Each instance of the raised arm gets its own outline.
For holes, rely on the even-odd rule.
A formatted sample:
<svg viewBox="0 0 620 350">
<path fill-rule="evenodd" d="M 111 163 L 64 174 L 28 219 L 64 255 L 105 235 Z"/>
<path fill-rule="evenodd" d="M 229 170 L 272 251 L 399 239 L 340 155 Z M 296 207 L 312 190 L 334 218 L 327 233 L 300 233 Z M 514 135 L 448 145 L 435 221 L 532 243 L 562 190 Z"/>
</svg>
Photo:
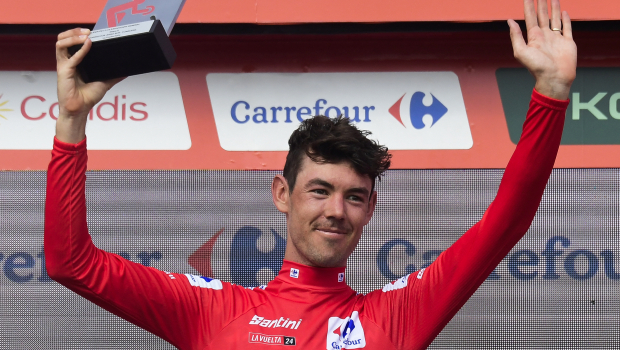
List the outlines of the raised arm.
<svg viewBox="0 0 620 350">
<path fill-rule="evenodd" d="M 161 337 L 181 349 L 203 349 L 222 325 L 247 305 L 242 289 L 219 281 L 197 276 L 168 273 L 140 265 L 99 249 L 92 242 L 87 225 L 85 188 L 87 155 L 86 150 L 85 128 L 88 112 L 118 80 L 84 84 L 77 75 L 76 66 L 92 45 L 86 37 L 87 30 L 76 29 L 61 34 L 57 43 L 59 115 L 52 157 L 48 170 L 44 241 L 47 271 L 51 278 L 105 309 Z M 68 56 L 67 47 L 83 43 L 84 47 L 72 57 Z M 240 297 L 225 301 L 224 296 L 237 293 Z M 218 310 L 207 315 L 210 310 Z"/>
<path fill-rule="evenodd" d="M 385 323 L 384 328 L 392 328 L 393 342 L 404 348 L 422 349 L 427 347 L 512 248 L 527 231 L 537 210 L 554 163 L 561 139 L 569 90 L 576 73 L 576 47 L 572 39 L 570 20 L 567 13 L 561 13 L 558 0 L 552 0 L 552 19 L 550 28 L 546 1 L 539 1 L 538 16 L 532 0 L 524 0 L 528 41 L 527 45 L 518 26 L 513 20 L 508 21 L 515 56 L 536 78 L 536 85 L 520 141 L 507 166 L 496 197 L 483 216 L 481 220 L 445 251 L 428 268 L 405 277 L 382 291 L 373 292 L 371 298 L 376 298 L 378 305 L 398 308 L 392 311 L 392 319 L 381 317 L 380 309 L 376 317 Z M 560 28 L 563 23 L 563 33 L 552 28 Z"/>
<path fill-rule="evenodd" d="M 512 20 L 508 20 L 515 58 L 525 66 L 536 77 L 536 83 L 522 135 L 516 149 L 507 166 L 496 197 L 483 216 L 481 220 L 440 256 L 423 274 L 420 279 L 415 278 L 416 296 L 419 300 L 418 310 L 413 310 L 415 323 L 420 330 L 421 339 L 413 340 L 417 347 L 426 347 L 528 230 L 537 210 L 554 163 L 561 139 L 570 88 L 576 74 L 576 46 L 572 39 L 570 19 L 566 12 L 561 13 L 559 0 L 551 0 L 552 13 L 551 24 L 548 15 L 547 0 L 539 1 L 537 12 L 533 0 L 525 0 L 524 5 L 527 34 L 527 45 L 517 23 Z"/>
</svg>

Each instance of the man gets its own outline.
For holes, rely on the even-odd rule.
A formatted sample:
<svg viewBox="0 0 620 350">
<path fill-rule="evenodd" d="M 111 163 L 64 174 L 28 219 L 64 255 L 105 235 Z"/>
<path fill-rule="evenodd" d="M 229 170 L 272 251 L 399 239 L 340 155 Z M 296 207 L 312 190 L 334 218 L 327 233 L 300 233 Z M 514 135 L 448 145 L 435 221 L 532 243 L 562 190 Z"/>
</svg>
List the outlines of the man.
<svg viewBox="0 0 620 350">
<path fill-rule="evenodd" d="M 85 126 L 88 112 L 117 81 L 83 84 L 78 77 L 75 68 L 91 46 L 86 31 L 77 29 L 60 34 L 57 42 L 59 114 L 52 160 L 49 165 L 45 233 L 45 248 L 48 273 L 54 279 L 100 306 L 161 337 L 181 349 L 256 349 L 279 345 L 293 345 L 306 349 L 422 349 L 429 344 L 528 229 L 538 206 L 559 146 L 570 87 L 576 72 L 576 50 L 567 13 L 560 12 L 559 0 L 552 0 L 550 21 L 546 1 L 539 1 L 537 14 L 532 0 L 524 0 L 528 41 L 526 45 L 518 25 L 510 19 L 509 24 L 515 56 L 537 79 L 521 139 L 507 167 L 496 198 L 480 220 L 427 268 L 411 274 L 366 295 L 357 294 L 343 281 L 347 259 L 359 241 L 363 227 L 369 222 L 377 202 L 374 181 L 389 165 L 387 150 L 365 138 L 366 134 L 350 126 L 347 120 L 316 117 L 304 122 L 292 136 L 283 176 L 275 176 L 272 186 L 273 203 L 287 218 L 287 242 L 284 261 L 279 275 L 265 287 L 249 289 L 205 277 L 168 273 L 130 262 L 94 247 L 87 230 L 84 188 L 86 164 Z M 83 43 L 84 47 L 71 58 L 67 52 L 67 47 Z"/>
</svg>

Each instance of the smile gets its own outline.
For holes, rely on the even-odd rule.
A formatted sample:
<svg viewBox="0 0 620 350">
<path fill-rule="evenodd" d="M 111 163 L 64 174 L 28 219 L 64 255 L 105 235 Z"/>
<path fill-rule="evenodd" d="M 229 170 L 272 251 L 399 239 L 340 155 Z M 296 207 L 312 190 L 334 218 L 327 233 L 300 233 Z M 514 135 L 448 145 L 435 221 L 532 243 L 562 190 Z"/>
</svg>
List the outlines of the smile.
<svg viewBox="0 0 620 350">
<path fill-rule="evenodd" d="M 343 235 L 348 233 L 344 230 L 335 229 L 331 228 L 317 228 L 316 231 L 318 231 L 328 235 Z"/>
</svg>

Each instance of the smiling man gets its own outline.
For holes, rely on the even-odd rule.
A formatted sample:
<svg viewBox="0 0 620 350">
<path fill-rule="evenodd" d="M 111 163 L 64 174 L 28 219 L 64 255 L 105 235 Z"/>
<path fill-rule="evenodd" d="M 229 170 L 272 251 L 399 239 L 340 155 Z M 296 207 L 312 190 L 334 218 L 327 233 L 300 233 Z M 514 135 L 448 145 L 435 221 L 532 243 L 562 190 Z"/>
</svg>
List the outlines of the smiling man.
<svg viewBox="0 0 620 350">
<path fill-rule="evenodd" d="M 59 113 L 51 163 L 49 167 L 45 224 L 45 250 L 48 273 L 52 278 L 105 309 L 155 334 L 181 349 L 272 349 L 273 345 L 295 346 L 305 349 L 421 349 L 426 348 L 528 229 L 535 214 L 554 163 L 561 137 L 569 90 L 576 73 L 576 51 L 568 15 L 561 12 L 558 0 L 552 0 L 550 20 L 546 1 L 538 1 L 538 13 L 532 0 L 524 0 L 528 41 L 527 45 L 519 27 L 512 19 L 509 23 L 515 57 L 536 77 L 536 84 L 521 138 L 504 174 L 497 196 L 479 221 L 427 268 L 403 277 L 367 295 L 358 294 L 347 285 L 344 277 L 346 262 L 358 243 L 364 226 L 370 221 L 376 204 L 375 180 L 389 167 L 390 157 L 386 148 L 370 140 L 345 118 L 331 119 L 319 116 L 304 121 L 292 136 L 283 176 L 275 176 L 272 185 L 273 202 L 287 218 L 287 244 L 282 269 L 273 281 L 258 288 L 246 288 L 206 277 L 170 273 L 143 266 L 95 248 L 88 233 L 85 194 L 86 149 L 85 128 L 88 112 L 117 81 L 84 84 L 77 75 L 76 67 L 91 46 L 87 30 L 77 29 L 60 34 L 57 45 Z M 66 48 L 83 43 L 83 48 L 71 57 Z"/>
</svg>

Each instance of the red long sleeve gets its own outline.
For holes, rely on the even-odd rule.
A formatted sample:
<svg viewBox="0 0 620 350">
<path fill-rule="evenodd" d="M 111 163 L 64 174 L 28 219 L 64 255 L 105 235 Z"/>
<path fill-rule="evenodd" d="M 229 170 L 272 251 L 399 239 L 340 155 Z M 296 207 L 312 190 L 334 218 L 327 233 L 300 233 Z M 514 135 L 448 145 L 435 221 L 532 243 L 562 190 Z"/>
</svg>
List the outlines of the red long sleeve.
<svg viewBox="0 0 620 350">
<path fill-rule="evenodd" d="M 483 216 L 481 220 L 438 257 L 435 262 L 423 271 L 414 273 L 408 276 L 405 288 L 388 293 L 376 291 L 367 296 L 376 300 L 375 304 L 394 309 L 391 317 L 386 319 L 384 309 L 378 308 L 375 316 L 382 327 L 392 335 L 392 341 L 407 348 L 420 349 L 426 348 L 527 231 L 537 210 L 553 166 L 560 143 L 568 101 L 553 100 L 534 91 L 520 141 L 506 168 L 496 197 Z"/>
<path fill-rule="evenodd" d="M 203 309 L 211 304 L 222 305 L 221 294 L 202 293 L 200 288 L 193 288 L 186 275 L 170 274 L 126 260 L 114 254 L 108 253 L 95 247 L 89 234 L 86 220 L 85 175 L 87 158 L 85 141 L 72 145 L 55 140 L 52 158 L 48 171 L 44 245 L 46 257 L 46 267 L 51 278 L 105 309 L 155 334 L 180 348 L 189 349 L 202 349 L 205 345 L 202 341 L 213 332 L 219 330 L 217 321 L 209 325 L 201 321 L 206 313 Z M 225 288 L 219 281 L 214 281 L 211 286 Z M 231 305 L 228 310 L 232 313 L 243 300 L 237 305 Z M 223 317 L 228 316 L 224 307 L 220 312 Z"/>
</svg>

